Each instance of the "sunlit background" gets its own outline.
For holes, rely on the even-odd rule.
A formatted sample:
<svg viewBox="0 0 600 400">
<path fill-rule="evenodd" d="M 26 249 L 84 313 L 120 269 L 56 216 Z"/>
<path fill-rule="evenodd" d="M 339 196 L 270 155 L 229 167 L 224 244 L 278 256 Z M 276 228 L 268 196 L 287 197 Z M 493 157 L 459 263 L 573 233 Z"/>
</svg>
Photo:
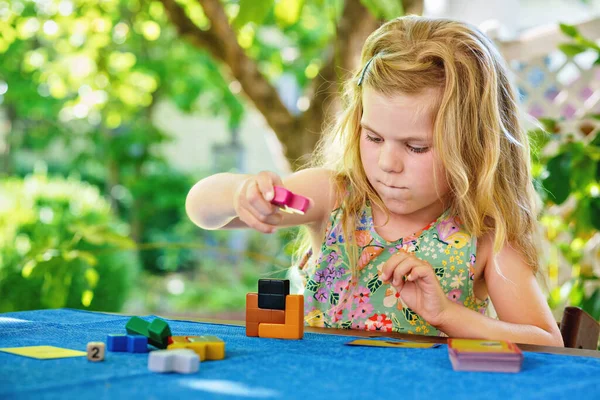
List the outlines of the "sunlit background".
<svg viewBox="0 0 600 400">
<path fill-rule="evenodd" d="M 382 21 L 407 13 L 459 19 L 476 25 L 492 38 L 506 59 L 518 88 L 526 125 L 537 148 L 532 163 L 543 207 L 539 221 L 545 240 L 541 248 L 544 272 L 539 276 L 558 320 L 565 305 L 578 305 L 600 320 L 600 135 L 600 1 L 594 0 L 403 0 L 36 0 L 0 0 L 0 312 L 63 307 L 141 314 L 153 313 L 170 316 L 242 319 L 246 292 L 255 291 L 259 277 L 284 277 L 291 260 L 296 229 L 284 229 L 271 236 L 249 231 L 204 231 L 194 226 L 184 214 L 186 192 L 199 179 L 224 170 L 254 174 L 267 168 L 284 176 L 300 166 L 299 157 L 311 152 L 323 123 L 339 109 L 339 84 L 357 66 L 362 42 Z"/>
</svg>

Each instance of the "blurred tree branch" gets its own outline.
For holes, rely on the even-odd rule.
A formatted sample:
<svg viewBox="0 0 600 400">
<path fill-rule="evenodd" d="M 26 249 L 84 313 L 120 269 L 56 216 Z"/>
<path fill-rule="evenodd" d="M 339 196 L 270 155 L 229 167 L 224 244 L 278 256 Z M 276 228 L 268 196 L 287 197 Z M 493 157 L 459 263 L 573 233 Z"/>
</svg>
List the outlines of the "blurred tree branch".
<svg viewBox="0 0 600 400">
<path fill-rule="evenodd" d="M 346 1 L 341 15 L 337 23 L 335 39 L 326 51 L 326 58 L 320 71 L 313 81 L 309 91 L 310 99 L 310 106 L 305 112 L 297 116 L 292 115 L 283 103 L 275 87 L 261 74 L 255 61 L 249 57 L 238 43 L 236 33 L 229 21 L 222 4 L 220 0 L 198 0 L 211 26 L 205 30 L 200 29 L 188 16 L 182 6 L 174 0 L 161 0 L 170 19 L 181 36 L 198 48 L 206 50 L 229 69 L 232 78 L 239 82 L 245 94 L 262 114 L 285 148 L 286 156 L 292 165 L 292 169 L 297 169 L 302 163 L 301 157 L 311 153 L 320 136 L 323 125 L 334 113 L 339 92 L 339 84 L 358 64 L 362 45 L 367 36 L 379 25 L 379 21 L 357 0 Z M 404 8 L 409 12 L 422 12 L 423 0 L 408 0 Z"/>
</svg>

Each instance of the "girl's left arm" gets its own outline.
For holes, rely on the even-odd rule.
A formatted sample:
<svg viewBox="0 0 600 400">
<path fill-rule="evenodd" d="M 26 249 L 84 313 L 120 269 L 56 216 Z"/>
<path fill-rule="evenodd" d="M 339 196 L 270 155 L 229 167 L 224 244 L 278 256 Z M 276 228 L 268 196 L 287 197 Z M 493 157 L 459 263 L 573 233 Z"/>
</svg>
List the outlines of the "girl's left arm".
<svg viewBox="0 0 600 400">
<path fill-rule="evenodd" d="M 462 337 L 503 340 L 507 340 L 517 343 L 524 343 L 554 346 L 564 346 L 559 328 L 542 293 L 532 270 L 524 261 L 519 252 L 507 244 L 496 256 L 495 261 L 491 253 L 493 237 L 487 236 L 479 240 L 479 249 L 484 250 L 485 254 L 478 254 L 478 257 L 484 256 L 485 260 L 483 275 L 489 296 L 500 320 L 490 318 L 465 307 L 449 301 L 440 317 L 440 322 L 436 327 L 451 337 Z"/>
</svg>

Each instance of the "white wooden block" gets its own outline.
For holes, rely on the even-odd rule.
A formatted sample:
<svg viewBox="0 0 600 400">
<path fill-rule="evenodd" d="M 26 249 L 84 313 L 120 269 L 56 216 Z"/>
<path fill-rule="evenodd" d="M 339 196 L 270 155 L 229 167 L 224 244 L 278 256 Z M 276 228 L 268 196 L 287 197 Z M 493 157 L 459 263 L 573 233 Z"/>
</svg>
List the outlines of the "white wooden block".
<svg viewBox="0 0 600 400">
<path fill-rule="evenodd" d="M 172 372 L 173 368 L 173 363 L 174 359 L 172 351 L 164 350 L 151 351 L 148 358 L 148 369 L 153 372 L 165 373 Z"/>
<path fill-rule="evenodd" d="M 89 342 L 87 345 L 87 359 L 94 362 L 103 361 L 105 358 L 105 343 L 101 342 Z"/>
<path fill-rule="evenodd" d="M 174 355 L 175 359 L 173 369 L 175 372 L 188 374 L 197 372 L 199 369 L 200 359 L 198 355 L 192 350 L 188 349 L 182 350 L 171 351 L 178 353 Z"/>
<path fill-rule="evenodd" d="M 148 359 L 148 369 L 153 372 L 166 373 L 172 372 L 189 374 L 197 372 L 199 369 L 200 358 L 193 350 L 187 349 L 179 349 L 175 350 L 160 350 L 150 352 Z"/>
</svg>

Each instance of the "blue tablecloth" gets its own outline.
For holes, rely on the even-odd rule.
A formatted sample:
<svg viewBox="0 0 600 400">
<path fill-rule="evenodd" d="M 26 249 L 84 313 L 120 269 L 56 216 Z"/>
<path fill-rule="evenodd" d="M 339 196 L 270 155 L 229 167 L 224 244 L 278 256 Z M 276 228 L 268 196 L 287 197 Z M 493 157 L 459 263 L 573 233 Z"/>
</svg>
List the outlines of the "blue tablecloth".
<svg viewBox="0 0 600 400">
<path fill-rule="evenodd" d="M 108 353 L 105 362 L 93 363 L 83 357 L 49 360 L 39 360 L 0 352 L 0 399 L 12 398 L 59 399 L 167 399 L 258 398 L 398 399 L 416 398 L 447 399 L 506 399 L 510 398 L 569 399 L 587 400 L 600 398 L 600 359 L 526 352 L 522 372 L 517 374 L 497 373 L 456 372 L 452 370 L 446 346 L 430 349 L 373 348 L 344 346 L 352 337 L 306 333 L 303 340 L 296 341 L 254 338 L 246 337 L 244 327 L 168 320 L 174 335 L 217 335 L 226 341 L 226 359 L 221 361 L 206 361 L 201 364 L 199 372 L 191 375 L 150 373 L 147 368 L 147 354 Z M 129 317 L 64 309 L 0 314 L 0 347 L 51 345 L 84 351 L 89 341 L 104 341 L 108 333 L 125 333 L 124 326 Z"/>
</svg>

